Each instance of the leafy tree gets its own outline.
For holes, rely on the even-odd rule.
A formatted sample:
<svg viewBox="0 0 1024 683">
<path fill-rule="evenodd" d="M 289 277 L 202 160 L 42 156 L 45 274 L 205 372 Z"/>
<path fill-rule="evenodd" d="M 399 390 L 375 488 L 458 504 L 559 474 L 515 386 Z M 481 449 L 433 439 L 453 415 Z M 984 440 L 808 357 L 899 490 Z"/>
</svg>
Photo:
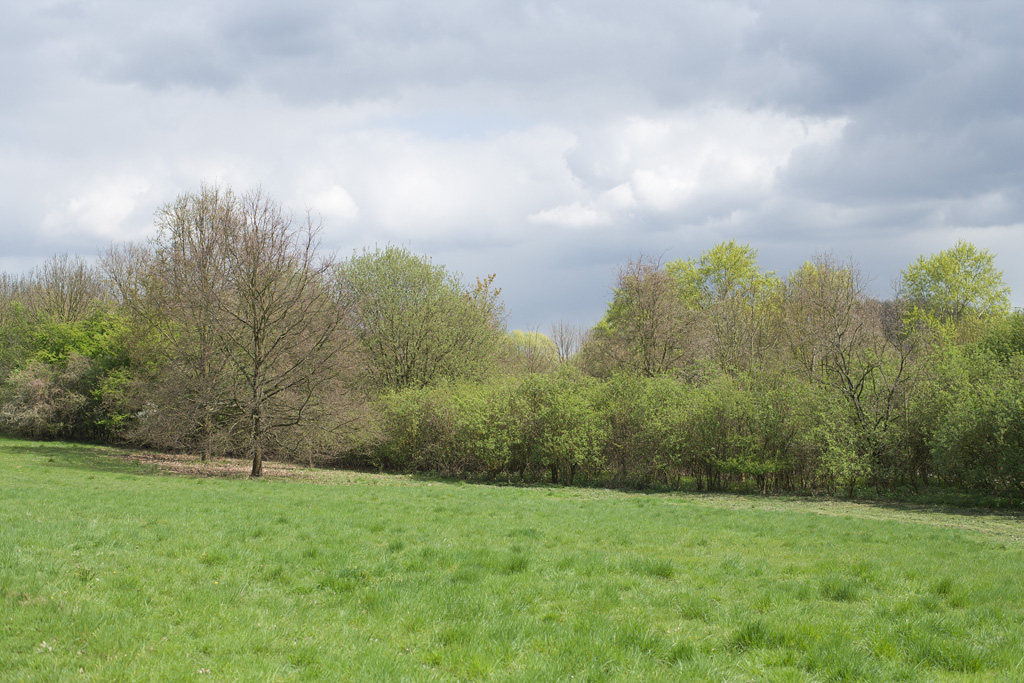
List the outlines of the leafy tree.
<svg viewBox="0 0 1024 683">
<path fill-rule="evenodd" d="M 82 439 L 110 438 L 118 434 L 126 422 L 121 395 L 124 379 L 129 376 L 125 321 L 117 309 L 96 305 L 85 319 L 74 322 L 60 322 L 49 317 L 32 319 L 28 327 L 23 358 L 8 376 L 0 405 L 0 426 L 10 431 L 36 437 Z"/>
<path fill-rule="evenodd" d="M 1018 355 L 1006 362 L 985 349 L 947 347 L 933 358 L 935 370 L 921 393 L 919 410 L 925 415 L 925 440 L 930 452 L 934 474 L 947 483 L 961 487 L 1009 493 L 1018 496 L 1024 493 L 1024 406 L 1020 398 L 1024 389 L 1024 360 Z"/>
<path fill-rule="evenodd" d="M 820 453 L 818 470 L 827 490 L 830 494 L 835 494 L 839 488 L 845 489 L 847 496 L 853 498 L 857 483 L 865 479 L 871 472 L 871 445 L 865 443 L 864 432 L 851 418 L 850 408 L 834 396 L 823 401 L 820 407 L 821 419 L 815 430 L 815 435 L 820 445 Z"/>
<path fill-rule="evenodd" d="M 499 292 L 491 286 L 493 278 L 478 281 L 476 289 L 467 290 L 457 275 L 404 248 L 390 246 L 364 251 L 339 264 L 334 273 L 336 283 L 345 298 L 352 302 L 351 325 L 368 360 L 364 372 L 371 385 L 379 391 L 431 386 L 445 379 L 481 378 L 490 372 L 500 353 L 504 334 Z"/>
<path fill-rule="evenodd" d="M 508 340 L 511 349 L 513 369 L 520 371 L 530 373 L 553 371 L 559 364 L 560 358 L 558 348 L 553 340 L 543 333 L 536 331 L 513 330 L 510 334 Z"/>
<path fill-rule="evenodd" d="M 82 258 L 62 253 L 49 258 L 40 266 L 21 276 L 0 274 L 0 379 L 5 378 L 37 351 L 40 343 L 46 344 L 44 329 L 48 326 L 53 330 L 67 332 L 99 310 L 108 307 L 106 288 L 101 273 Z"/>
<path fill-rule="evenodd" d="M 552 483 L 566 483 L 572 486 L 579 471 L 600 470 L 600 459 L 608 433 L 608 422 L 597 408 L 594 380 L 568 366 L 563 366 L 555 372 L 543 375 L 528 375 L 518 387 L 521 435 L 519 447 L 527 452 L 529 465 L 547 468 L 550 472 Z"/>
<path fill-rule="evenodd" d="M 697 318 L 707 331 L 710 352 L 720 367 L 728 371 L 749 370 L 762 363 L 778 341 L 776 296 L 780 285 L 772 272 L 762 272 L 757 263 L 757 250 L 749 245 L 730 240 L 716 245 L 702 254 L 699 259 L 673 261 L 666 265 L 665 271 L 675 284 L 677 295 L 684 308 L 702 312 Z"/>
<path fill-rule="evenodd" d="M 970 242 L 959 240 L 954 246 L 931 256 L 922 256 L 902 271 L 902 283 L 905 295 L 919 307 L 944 322 L 957 322 L 969 317 L 980 318 L 1009 313 L 1010 307 L 1010 288 L 1004 283 L 1002 271 L 995 267 L 995 255 L 986 249 L 980 249 Z"/>
<path fill-rule="evenodd" d="M 26 277 L 0 273 L 0 380 L 3 380 L 26 359 L 31 352 L 29 343 L 33 317 L 28 302 L 30 282 Z"/>
<path fill-rule="evenodd" d="M 992 353 L 1004 363 L 1008 363 L 1015 357 L 1024 356 L 1024 311 L 1017 311 L 1005 318 L 992 321 L 987 327 L 979 343 L 982 348 Z"/>
<path fill-rule="evenodd" d="M 690 463 L 685 458 L 688 441 L 685 426 L 696 388 L 667 374 L 647 379 L 625 373 L 619 373 L 604 382 L 600 396 L 600 408 L 609 422 L 609 434 L 605 448 L 605 461 L 617 483 L 631 482 L 636 485 L 652 484 L 658 482 L 678 488 L 684 476 L 690 473 Z"/>
</svg>

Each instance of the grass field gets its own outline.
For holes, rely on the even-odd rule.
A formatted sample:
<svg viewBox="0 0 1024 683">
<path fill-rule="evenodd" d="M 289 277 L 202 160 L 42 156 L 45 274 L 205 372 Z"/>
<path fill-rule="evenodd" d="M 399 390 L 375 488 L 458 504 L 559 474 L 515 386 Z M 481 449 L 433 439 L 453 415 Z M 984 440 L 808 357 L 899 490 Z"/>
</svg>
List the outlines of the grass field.
<svg viewBox="0 0 1024 683">
<path fill-rule="evenodd" d="M 240 479 L 169 475 L 98 448 L 0 439 L 0 680 L 93 681 L 517 680 L 522 681 L 1024 681 L 1024 520 L 1007 515 L 877 506 L 824 500 L 625 493 L 606 490 L 489 486 L 380 475 L 322 472 L 303 478 Z"/>
</svg>

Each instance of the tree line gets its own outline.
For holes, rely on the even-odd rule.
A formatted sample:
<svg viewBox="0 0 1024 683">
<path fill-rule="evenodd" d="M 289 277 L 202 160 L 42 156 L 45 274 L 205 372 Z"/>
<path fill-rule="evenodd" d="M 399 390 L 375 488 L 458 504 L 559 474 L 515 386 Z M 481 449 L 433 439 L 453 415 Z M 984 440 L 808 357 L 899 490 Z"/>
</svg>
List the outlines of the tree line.
<svg viewBox="0 0 1024 683">
<path fill-rule="evenodd" d="M 1016 497 L 1024 491 L 1024 315 L 1010 309 L 1010 294 L 991 252 L 965 242 L 907 265 L 887 299 L 872 296 L 856 264 L 824 253 L 785 276 L 760 269 L 755 249 L 734 240 L 715 245 L 697 257 L 666 262 L 642 256 L 621 266 L 606 313 L 591 330 L 558 323 L 547 333 L 506 329 L 504 307 L 493 274 L 470 283 L 428 258 L 389 244 L 338 258 L 320 247 L 321 226 L 310 216 L 296 218 L 266 194 L 203 186 L 158 209 L 155 236 L 144 242 L 113 245 L 95 264 L 61 253 L 27 274 L 0 274 L 0 430 L 25 436 L 127 443 L 210 456 L 245 456 L 258 477 L 265 458 L 552 483 L 856 493 L 857 487 L 891 490 L 936 485 Z"/>
</svg>

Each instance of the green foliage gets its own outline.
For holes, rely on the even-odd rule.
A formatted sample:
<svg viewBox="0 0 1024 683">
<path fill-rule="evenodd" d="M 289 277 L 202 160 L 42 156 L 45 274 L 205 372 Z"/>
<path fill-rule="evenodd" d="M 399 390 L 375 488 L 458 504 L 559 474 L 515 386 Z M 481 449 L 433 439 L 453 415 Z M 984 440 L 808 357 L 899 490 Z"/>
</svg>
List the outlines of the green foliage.
<svg viewBox="0 0 1024 683">
<path fill-rule="evenodd" d="M 820 455 L 819 474 L 826 490 L 831 494 L 843 489 L 849 497 L 853 497 L 857 484 L 865 479 L 871 472 L 870 446 L 867 444 L 862 426 L 858 424 L 846 403 L 834 399 L 823 404 L 821 420 L 815 429 L 815 435 L 820 445 Z"/>
<path fill-rule="evenodd" d="M 32 353 L 31 339 L 33 331 L 34 317 L 22 301 L 12 299 L 0 300 L 0 378 L 5 378 L 15 369 L 25 362 Z"/>
<path fill-rule="evenodd" d="M 1015 355 L 1009 363 L 1002 363 L 997 356 L 983 350 L 963 350 L 950 348 L 939 358 L 934 375 L 923 389 L 919 408 L 927 417 L 924 439 L 930 454 L 932 473 L 948 483 L 969 488 L 1021 495 L 1024 491 L 1024 390 L 1024 358 Z"/>
<path fill-rule="evenodd" d="M 755 428 L 751 398 L 737 380 L 725 375 L 718 375 L 697 393 L 691 407 L 686 433 L 688 437 L 688 458 L 699 489 L 704 488 L 711 490 L 722 488 L 726 474 L 738 475 L 748 473 L 757 457 Z"/>
<path fill-rule="evenodd" d="M 108 367 L 124 365 L 127 361 L 126 338 L 128 334 L 128 322 L 123 312 L 113 308 L 95 309 L 84 319 L 73 322 L 60 322 L 47 319 L 39 321 L 33 328 L 31 346 L 34 360 L 56 366 L 65 366 L 70 356 L 77 355 L 95 360 Z"/>
<path fill-rule="evenodd" d="M 561 473 L 570 485 L 578 471 L 590 472 L 599 470 L 598 461 L 604 445 L 606 426 L 602 416 L 595 411 L 591 398 L 595 381 L 567 368 L 548 375 L 531 375 L 483 385 L 469 382 L 443 384 L 434 388 L 409 389 L 389 394 L 382 398 L 382 438 L 374 456 L 377 466 L 457 474 L 526 475 L 536 476 L 542 471 L 548 471 L 557 483 Z"/>
<path fill-rule="evenodd" d="M 0 429 L 13 433 L 45 438 L 69 438 L 84 439 L 115 438 L 129 421 L 120 398 L 130 373 L 127 349 L 127 325 L 122 313 L 109 307 L 95 307 L 84 320 L 60 321 L 50 316 L 31 316 L 26 323 L 22 359 L 14 371 L 9 374 L 0 404 Z"/>
<path fill-rule="evenodd" d="M 618 373 L 604 383 L 600 396 L 600 408 L 607 417 L 609 428 L 605 459 L 615 482 L 637 485 L 659 484 L 678 487 L 684 474 L 688 471 L 682 460 L 682 448 L 688 443 L 680 424 L 684 421 L 692 390 L 688 385 L 666 375 L 646 379 L 627 373 Z"/>
<path fill-rule="evenodd" d="M 593 375 L 606 376 L 622 371 L 649 377 L 678 370 L 695 358 L 690 313 L 680 298 L 672 280 L 658 261 L 642 257 L 620 268 L 613 297 L 603 318 L 593 330 L 591 341 L 583 349 L 581 364 Z"/>
<path fill-rule="evenodd" d="M 696 287 L 700 300 L 705 307 L 715 301 L 721 301 L 734 297 L 754 294 L 772 280 L 773 273 L 763 273 L 757 263 L 758 251 L 748 244 L 740 244 L 733 240 L 714 245 L 711 249 L 702 253 L 698 262 L 676 262 L 668 264 L 666 271 L 676 279 L 685 297 L 687 288 Z"/>
<path fill-rule="evenodd" d="M 390 393 L 381 400 L 381 437 L 372 462 L 378 467 L 472 476 L 478 474 L 536 479 L 548 473 L 553 482 L 573 484 L 579 476 L 588 481 L 608 480 L 620 484 L 679 488 L 692 479 L 698 488 L 719 489 L 744 481 L 762 491 L 807 488 L 824 478 L 835 480 L 829 459 L 819 459 L 820 396 L 813 387 L 783 376 L 765 377 L 757 383 L 720 373 L 698 387 L 667 376 L 641 378 L 624 372 L 600 382 L 564 365 L 554 373 L 526 375 L 485 384 L 463 382 Z"/>
<path fill-rule="evenodd" d="M 549 372 L 555 369 L 561 362 L 557 346 L 550 337 L 538 331 L 512 330 L 507 339 L 510 349 L 511 363 L 513 371 L 526 372 Z"/>
<path fill-rule="evenodd" d="M 763 374 L 748 380 L 747 391 L 753 395 L 753 421 L 756 427 L 756 456 L 748 472 L 754 478 L 761 492 L 804 489 L 820 475 L 818 456 L 818 443 L 813 433 L 822 420 L 821 407 L 826 399 L 820 387 L 787 373 L 776 372 Z"/>
<path fill-rule="evenodd" d="M 600 458 L 608 432 L 607 419 L 595 409 L 595 381 L 569 366 L 551 374 L 526 376 L 519 387 L 520 409 L 525 411 L 520 422 L 523 427 L 521 438 L 529 459 L 527 466 L 537 466 L 549 469 L 553 483 L 563 482 L 572 485 L 578 471 L 593 473 L 601 470 Z"/>
<path fill-rule="evenodd" d="M 904 294 L 921 308 L 935 316 L 942 322 L 956 322 L 965 319 L 1007 314 L 1010 309 L 1010 288 L 1004 283 L 1002 271 L 995 267 L 995 254 L 986 249 L 980 249 L 971 243 L 959 239 L 955 246 L 930 256 L 921 256 L 902 272 Z"/>
<path fill-rule="evenodd" d="M 372 385 L 381 391 L 431 386 L 447 379 L 479 378 L 487 375 L 498 357 L 503 335 L 494 299 L 495 293 L 486 286 L 468 292 L 457 275 L 402 247 L 390 245 L 357 253 L 337 267 L 336 280 L 346 298 L 353 303 L 352 326 L 367 356 L 365 371 Z"/>
<path fill-rule="evenodd" d="M 1015 357 L 1024 356 L 1024 311 L 1016 311 L 1011 315 L 993 320 L 987 325 L 979 342 L 981 348 L 993 354 L 1003 363 L 1008 363 Z"/>
<path fill-rule="evenodd" d="M 757 264 L 758 251 L 749 245 L 730 240 L 716 245 L 702 254 L 698 260 L 677 260 L 666 265 L 665 272 L 673 283 L 677 299 L 685 309 L 701 312 L 698 318 L 710 337 L 711 354 L 720 368 L 727 371 L 750 370 L 764 361 L 766 347 L 772 345 L 779 311 L 777 304 L 780 283 L 773 272 L 763 272 Z"/>
</svg>

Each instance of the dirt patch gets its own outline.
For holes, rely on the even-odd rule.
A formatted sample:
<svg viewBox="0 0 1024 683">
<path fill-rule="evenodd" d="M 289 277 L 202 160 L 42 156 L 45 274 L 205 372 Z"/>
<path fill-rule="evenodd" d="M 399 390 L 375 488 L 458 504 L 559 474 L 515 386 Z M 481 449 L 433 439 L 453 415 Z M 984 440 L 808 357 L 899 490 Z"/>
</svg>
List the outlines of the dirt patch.
<svg viewBox="0 0 1024 683">
<path fill-rule="evenodd" d="M 219 457 L 203 462 L 195 455 L 182 453 L 171 453 L 122 449 L 110 449 L 110 455 L 123 460 L 157 468 L 163 473 L 180 476 L 204 478 L 248 478 L 251 472 L 251 461 L 247 459 Z M 364 485 L 405 486 L 417 483 L 411 475 L 379 473 L 313 468 L 296 463 L 264 460 L 262 479 L 307 481 L 331 485 Z"/>
<path fill-rule="evenodd" d="M 194 455 L 179 453 L 169 453 L 145 451 L 122 451 L 113 454 L 120 459 L 154 467 L 166 473 L 192 477 L 243 478 L 250 476 L 252 465 L 251 461 L 245 459 L 225 458 L 216 458 L 203 462 Z M 263 464 L 263 477 L 273 479 L 285 479 L 308 480 L 317 478 L 317 472 L 306 467 L 293 463 L 286 463 L 265 460 Z"/>
</svg>

